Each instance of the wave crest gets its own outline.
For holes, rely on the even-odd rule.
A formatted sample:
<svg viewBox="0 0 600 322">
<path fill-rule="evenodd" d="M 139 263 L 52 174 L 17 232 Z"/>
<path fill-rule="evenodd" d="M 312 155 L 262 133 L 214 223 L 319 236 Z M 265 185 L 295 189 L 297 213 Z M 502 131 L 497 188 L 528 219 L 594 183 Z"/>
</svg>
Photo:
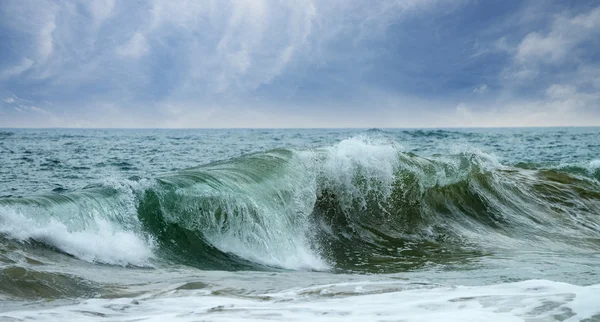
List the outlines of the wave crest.
<svg viewBox="0 0 600 322">
<path fill-rule="evenodd" d="M 426 157 L 404 152 L 399 144 L 383 136 L 372 135 L 350 138 L 330 147 L 303 151 L 280 149 L 209 164 L 164 175 L 156 179 L 137 182 L 114 182 L 69 193 L 19 199 L 0 199 L 0 233 L 12 239 L 39 241 L 84 260 L 121 265 L 146 265 L 153 260 L 170 260 L 206 269 L 266 269 L 273 266 L 290 269 L 335 269 L 377 272 L 410 269 L 433 263 L 446 264 L 470 258 L 501 248 L 512 249 L 531 248 L 553 250 L 597 251 L 600 247 L 598 214 L 600 210 L 600 183 L 595 179 L 559 169 L 535 169 L 502 165 L 493 156 L 474 149 L 462 149 L 450 155 Z M 31 227 L 20 232 L 18 226 Z"/>
</svg>

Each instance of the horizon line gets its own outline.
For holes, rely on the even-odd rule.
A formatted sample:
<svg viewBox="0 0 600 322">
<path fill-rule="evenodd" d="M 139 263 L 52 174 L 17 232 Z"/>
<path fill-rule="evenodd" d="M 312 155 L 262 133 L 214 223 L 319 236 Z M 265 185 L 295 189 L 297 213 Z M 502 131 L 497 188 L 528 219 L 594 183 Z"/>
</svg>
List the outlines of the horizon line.
<svg viewBox="0 0 600 322">
<path fill-rule="evenodd" d="M 0 127 L 3 130 L 57 130 L 61 129 L 68 130 L 319 130 L 378 130 L 403 130 L 440 129 L 513 129 L 536 128 L 595 128 L 600 127 L 600 125 L 535 125 L 531 126 L 459 126 L 437 127 L 180 127 L 182 128 L 174 127 Z"/>
</svg>

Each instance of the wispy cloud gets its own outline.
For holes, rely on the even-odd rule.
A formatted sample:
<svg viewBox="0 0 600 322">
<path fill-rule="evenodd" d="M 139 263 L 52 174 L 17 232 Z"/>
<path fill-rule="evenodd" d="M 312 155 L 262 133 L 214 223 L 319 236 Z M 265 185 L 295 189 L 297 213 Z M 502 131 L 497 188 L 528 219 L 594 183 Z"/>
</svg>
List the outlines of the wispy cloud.
<svg viewBox="0 0 600 322">
<path fill-rule="evenodd" d="M 26 57 L 24 57 L 21 61 L 21 62 L 14 66 L 9 67 L 4 70 L 0 73 L 0 78 L 7 78 L 20 75 L 24 72 L 28 70 L 34 65 L 34 61 Z"/>
<path fill-rule="evenodd" d="M 488 92 L 488 86 L 485 84 L 483 84 L 473 89 L 473 92 L 479 94 L 484 94 Z"/>
<path fill-rule="evenodd" d="M 93 19 L 94 23 L 98 24 L 98 25 L 102 24 L 105 20 L 111 16 L 115 7 L 115 0 L 90 0 L 83 3 L 88 5 L 87 7 Z"/>
<path fill-rule="evenodd" d="M 540 63 L 557 64 L 573 58 L 573 54 L 578 55 L 574 50 L 580 46 L 584 46 L 593 40 L 593 37 L 600 34 L 600 8 L 596 8 L 589 12 L 573 16 L 566 14 L 561 14 L 555 17 L 553 22 L 549 31 L 545 33 L 536 31 L 527 34 L 518 45 L 515 58 L 518 63 L 529 63 L 536 64 Z"/>
<path fill-rule="evenodd" d="M 141 57 L 147 53 L 149 49 L 144 35 L 138 32 L 136 32 L 126 43 L 116 48 L 118 55 L 127 58 L 134 58 L 136 59 Z"/>
<path fill-rule="evenodd" d="M 569 6 L 557 1 L 541 4 L 533 2 L 524 3 L 432 0 L 331 0 L 268 1 L 264 0 L 151 1 L 133 2 L 106 0 L 67 0 L 59 1 L 5 0 L 0 8 L 0 29 L 8 38 L 0 44 L 0 96 L 15 99 L 0 106 L 4 113 L 0 125 L 103 126 L 201 127 L 210 126 L 417 126 L 507 125 L 528 122 L 535 125 L 600 123 L 597 94 L 600 90 L 600 66 L 597 55 L 600 24 L 600 6 L 574 4 Z M 41 113 L 31 106 L 56 116 L 46 123 L 22 115 Z"/>
<path fill-rule="evenodd" d="M 512 47 L 505 42 L 505 37 L 499 41 L 503 44 L 502 49 L 513 54 L 512 64 L 507 67 L 504 76 L 511 80 L 522 80 L 529 81 L 541 77 L 548 77 L 548 73 L 553 71 L 563 74 L 571 69 L 575 70 L 582 66 L 594 66 L 598 64 L 596 60 L 590 57 L 590 53 L 597 50 L 598 43 L 594 40 L 600 38 L 600 7 L 581 13 L 574 13 L 567 11 L 558 13 L 549 17 L 550 22 L 549 27 L 545 28 L 538 26 L 539 29 L 530 31 Z"/>
</svg>

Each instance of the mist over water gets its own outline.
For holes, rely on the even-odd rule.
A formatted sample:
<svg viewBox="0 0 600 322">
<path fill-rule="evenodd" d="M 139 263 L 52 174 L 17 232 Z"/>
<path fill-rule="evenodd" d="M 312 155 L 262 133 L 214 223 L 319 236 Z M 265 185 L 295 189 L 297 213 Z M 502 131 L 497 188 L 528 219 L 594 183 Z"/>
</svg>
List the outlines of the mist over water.
<svg viewBox="0 0 600 322">
<path fill-rule="evenodd" d="M 546 129 L 353 130 L 3 130 L 0 135 L 0 181 L 0 245 L 0 318 L 46 320 L 51 314 L 67 319 L 150 319 L 149 309 L 155 317 L 180 321 L 261 318 L 266 310 L 275 312 L 272 318 L 304 320 L 330 311 L 333 321 L 348 316 L 369 320 L 377 316 L 404 316 L 407 320 L 434 319 L 449 315 L 500 320 L 600 320 L 598 283 L 600 255 L 600 128 L 550 128 Z M 52 300 L 43 305 L 30 305 L 38 300 Z"/>
</svg>

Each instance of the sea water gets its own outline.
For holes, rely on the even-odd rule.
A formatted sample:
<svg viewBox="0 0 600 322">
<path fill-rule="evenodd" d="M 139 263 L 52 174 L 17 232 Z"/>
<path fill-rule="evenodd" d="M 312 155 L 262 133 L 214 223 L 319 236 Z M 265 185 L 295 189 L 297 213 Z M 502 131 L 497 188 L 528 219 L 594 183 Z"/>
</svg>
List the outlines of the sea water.
<svg viewBox="0 0 600 322">
<path fill-rule="evenodd" d="M 349 129 L 130 130 L 98 129 L 0 129 L 0 321 L 262 321 L 266 320 L 319 321 L 600 321 L 600 128 L 519 128 L 515 129 Z"/>
</svg>

